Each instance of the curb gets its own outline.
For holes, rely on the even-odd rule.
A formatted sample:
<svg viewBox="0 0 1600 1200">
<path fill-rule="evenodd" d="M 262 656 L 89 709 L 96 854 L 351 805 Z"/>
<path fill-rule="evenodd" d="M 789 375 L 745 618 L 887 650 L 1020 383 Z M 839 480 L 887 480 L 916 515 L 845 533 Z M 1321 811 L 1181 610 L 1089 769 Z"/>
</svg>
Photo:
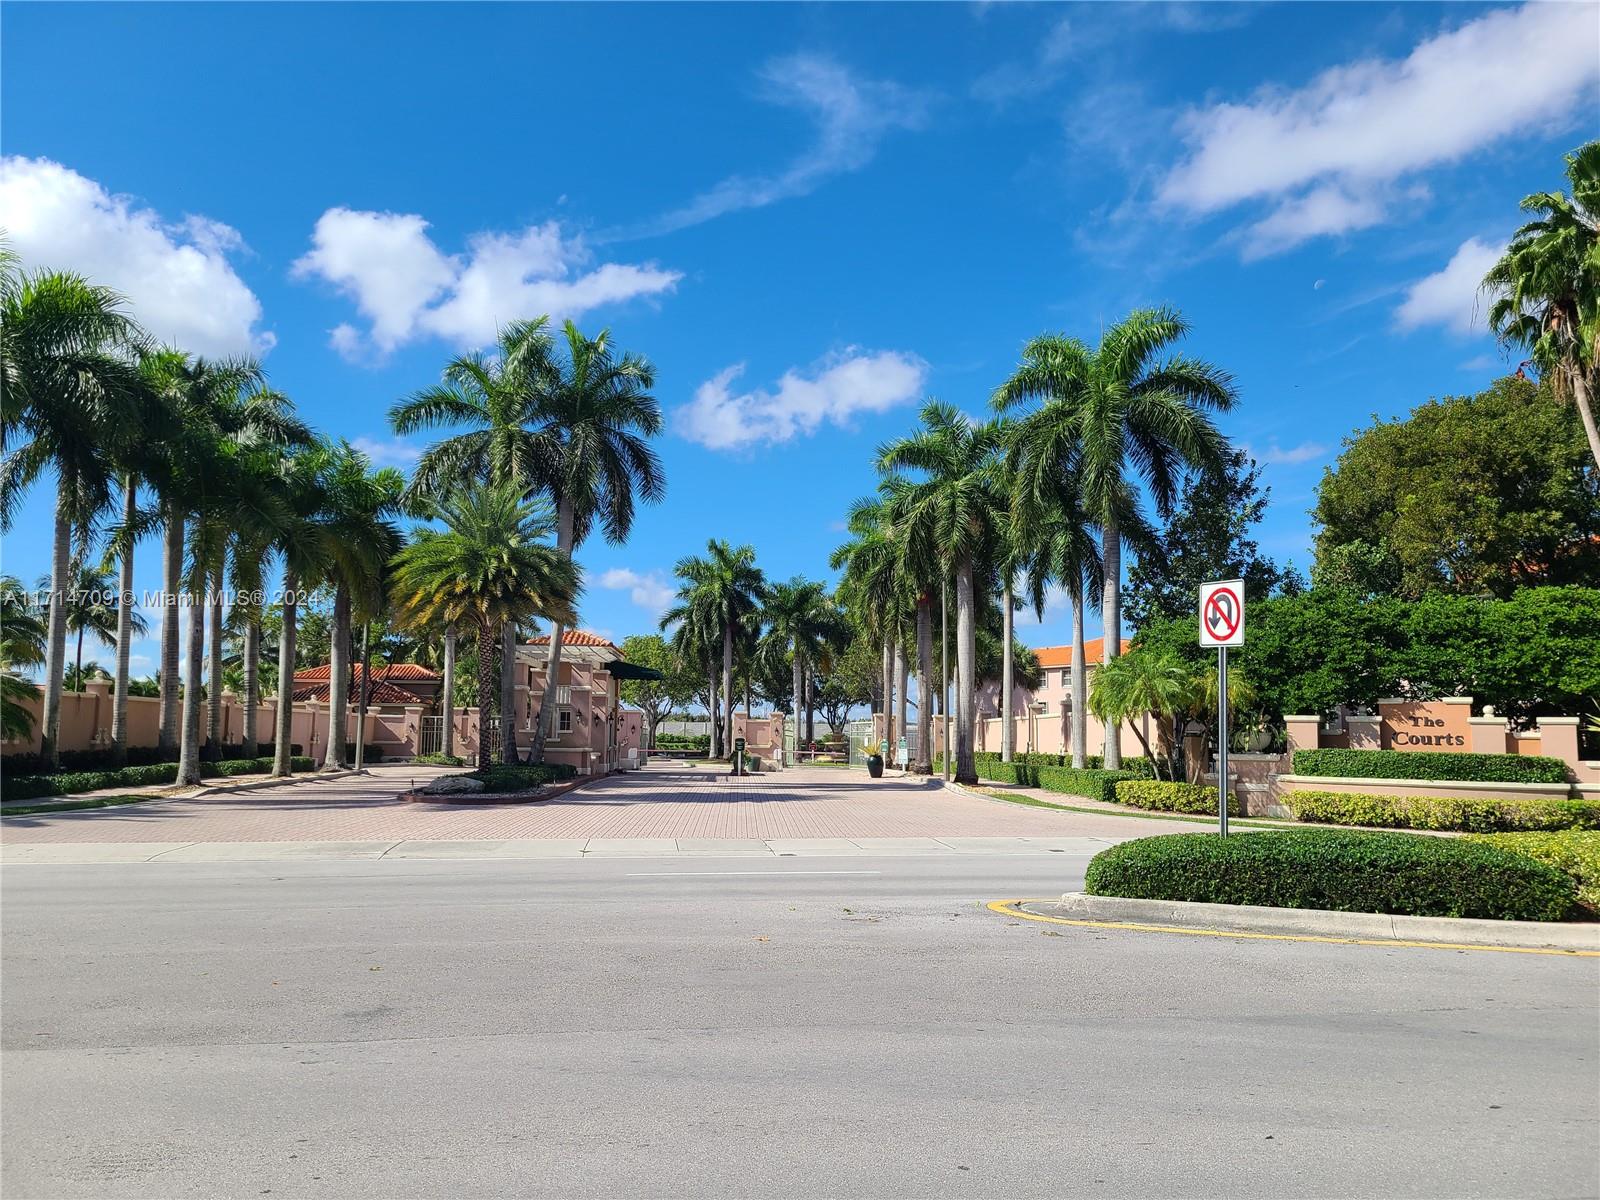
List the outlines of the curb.
<svg viewBox="0 0 1600 1200">
<path fill-rule="evenodd" d="M 1448 918 L 1106 897 L 1077 892 L 1064 894 L 1057 900 L 1021 900 L 995 903 L 991 908 L 1030 918 L 1077 924 L 1117 924 L 1140 929 L 1187 933 L 1230 934 L 1274 938 L 1456 948 L 1538 951 L 1600 957 L 1600 925 Z"/>
</svg>

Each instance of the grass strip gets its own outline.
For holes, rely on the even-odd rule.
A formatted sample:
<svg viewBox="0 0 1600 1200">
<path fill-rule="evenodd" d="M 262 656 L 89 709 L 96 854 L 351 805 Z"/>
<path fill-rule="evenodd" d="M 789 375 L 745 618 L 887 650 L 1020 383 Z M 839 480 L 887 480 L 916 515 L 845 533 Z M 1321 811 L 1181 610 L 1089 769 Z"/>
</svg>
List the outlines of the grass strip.
<svg viewBox="0 0 1600 1200">
<path fill-rule="evenodd" d="M 144 794 L 132 794 L 118 796 L 100 797 L 45 804 L 0 807 L 0 817 L 5 817 L 104 808 L 154 800 L 164 797 Z"/>
</svg>

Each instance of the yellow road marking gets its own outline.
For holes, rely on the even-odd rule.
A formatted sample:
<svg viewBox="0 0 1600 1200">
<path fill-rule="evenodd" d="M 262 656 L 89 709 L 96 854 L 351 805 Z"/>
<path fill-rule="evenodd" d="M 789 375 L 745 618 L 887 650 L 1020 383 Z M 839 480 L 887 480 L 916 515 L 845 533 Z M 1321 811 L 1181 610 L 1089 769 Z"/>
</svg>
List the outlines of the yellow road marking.
<svg viewBox="0 0 1600 1200">
<path fill-rule="evenodd" d="M 1027 912 L 1019 907 L 1024 903 L 1048 903 L 1052 901 L 1029 901 L 1013 899 L 990 901 L 986 907 L 993 912 L 1026 920 L 1090 928 L 1120 929 L 1129 931 L 1246 939 L 1465 951 L 1481 951 L 1578 957 L 1600 957 L 1600 951 L 1526 947 L 1505 947 L 1394 939 L 1348 938 L 1199 929 L 1132 922 L 1103 921 L 1049 916 Z"/>
</svg>

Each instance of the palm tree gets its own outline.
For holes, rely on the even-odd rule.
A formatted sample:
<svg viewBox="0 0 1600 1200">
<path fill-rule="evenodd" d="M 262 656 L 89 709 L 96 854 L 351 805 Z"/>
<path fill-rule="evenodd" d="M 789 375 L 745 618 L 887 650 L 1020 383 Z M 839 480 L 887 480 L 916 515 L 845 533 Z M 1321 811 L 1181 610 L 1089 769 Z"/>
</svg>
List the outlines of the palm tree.
<svg viewBox="0 0 1600 1200">
<path fill-rule="evenodd" d="M 501 625 L 537 618 L 571 622 L 581 586 L 577 565 L 569 557 L 540 541 L 550 530 L 549 512 L 527 499 L 515 484 L 469 486 L 447 499 L 439 509 L 444 531 L 424 529 L 395 558 L 391 587 L 399 621 L 414 628 L 451 624 L 476 630 L 478 659 L 479 769 L 491 766 L 490 742 L 483 724 L 493 706 L 497 676 L 497 642 Z"/>
<path fill-rule="evenodd" d="M 13 253 L 0 247 L 0 461 L 0 530 L 9 531 L 23 493 L 49 467 L 58 478 L 50 592 L 59 599 L 70 585 L 72 530 L 85 528 L 109 505 L 111 469 L 107 450 L 118 444 L 121 430 L 139 424 L 133 417 L 143 404 L 136 373 L 126 355 L 143 336 L 115 293 L 68 273 L 23 274 Z M 59 764 L 60 705 L 65 668 L 66 604 L 52 604 L 47 624 L 42 753 L 52 765 Z"/>
<path fill-rule="evenodd" d="M 825 583 L 796 576 L 786 582 L 774 584 L 768 592 L 760 615 L 766 630 L 759 652 L 774 663 L 786 657 L 790 659 L 793 677 L 793 708 L 797 745 L 800 738 L 799 718 L 804 699 L 805 680 L 809 677 L 808 662 L 817 662 L 845 637 L 843 622 L 827 594 Z"/>
<path fill-rule="evenodd" d="M 875 643 L 880 659 L 885 741 L 894 738 L 895 650 L 903 614 L 910 605 L 908 577 L 904 565 L 909 555 L 897 524 L 901 517 L 895 507 L 896 486 L 903 482 L 890 477 L 881 481 L 878 496 L 859 499 L 850 508 L 846 527 L 852 538 L 830 555 L 830 567 L 845 572 L 839 588 L 839 597 L 864 634 Z"/>
<path fill-rule="evenodd" d="M 1237 395 L 1230 375 L 1209 363 L 1179 354 L 1162 355 L 1188 332 L 1188 325 L 1175 310 L 1137 310 L 1104 332 L 1097 349 L 1066 335 L 1045 335 L 1028 342 L 1016 372 L 994 392 L 993 405 L 1003 412 L 1035 399 L 1042 404 L 1024 418 L 1018 434 L 1023 456 L 1018 468 L 1023 474 L 1077 474 L 1084 507 L 1102 531 L 1102 596 L 1105 662 L 1121 652 L 1121 548 L 1130 521 L 1139 517 L 1131 481 L 1140 478 L 1161 514 L 1169 512 L 1185 469 L 1220 470 L 1226 446 L 1209 413 L 1232 409 Z M 1114 725 L 1107 727 L 1104 751 L 1107 770 L 1121 766 L 1120 730 Z"/>
<path fill-rule="evenodd" d="M 0 736 L 8 740 L 31 737 L 35 718 L 23 701 L 38 701 L 40 689 L 22 674 L 22 670 L 38 667 L 45 662 L 49 633 L 37 607 L 15 576 L 0 576 Z"/>
<path fill-rule="evenodd" d="M 1139 720 L 1147 713 L 1162 719 L 1187 712 L 1196 702 L 1196 683 L 1191 667 L 1173 652 L 1140 649 L 1123 656 L 1107 657 L 1096 674 L 1089 698 L 1089 709 L 1103 721 L 1108 731 L 1126 721 L 1131 723 L 1136 736 L 1159 776 L 1161 760 L 1153 752 Z M 1169 765 L 1169 774 L 1176 773 Z"/>
<path fill-rule="evenodd" d="M 741 632 L 757 615 L 767 592 L 763 574 L 755 565 L 755 551 L 748 545 L 733 548 L 725 541 L 713 539 L 707 542 L 707 557 L 686 556 L 675 565 L 675 574 L 685 581 L 679 588 L 679 604 L 665 614 L 663 628 L 675 622 L 693 622 L 698 633 L 713 624 L 721 643 L 722 674 L 719 688 L 723 707 L 722 736 L 723 752 L 731 752 L 733 731 L 735 643 Z"/>
<path fill-rule="evenodd" d="M 342 767 L 348 747 L 346 725 L 353 607 L 366 619 L 381 605 L 385 568 L 400 547 L 400 534 L 389 518 L 397 511 L 405 482 L 403 475 L 390 467 L 374 472 L 366 455 L 342 441 L 332 446 L 324 483 L 324 515 L 331 554 L 327 575 L 335 590 L 330 648 L 329 740 L 325 765 L 334 769 Z"/>
<path fill-rule="evenodd" d="M 976 716 L 976 654 L 977 584 L 998 558 L 999 520 L 1006 501 L 1001 453 L 1005 435 L 1000 422 L 975 423 L 951 405 L 931 400 L 920 412 L 922 427 L 910 435 L 879 448 L 878 465 L 884 472 L 915 472 L 915 476 L 899 486 L 892 505 L 901 536 L 919 545 L 914 557 L 925 560 L 942 556 L 952 563 L 957 612 L 956 781 L 975 782 L 974 739 Z"/>
<path fill-rule="evenodd" d="M 286 778 L 292 771 L 292 698 L 296 659 L 297 616 L 300 590 L 304 581 L 318 578 L 334 554 L 328 527 L 323 519 L 324 477 L 331 455 L 326 445 L 320 444 L 277 457 L 275 487 L 282 508 L 272 546 L 282 562 L 282 626 L 278 640 L 278 673 L 275 718 L 273 775 Z"/>
<path fill-rule="evenodd" d="M 704 560 L 691 558 L 678 563 L 684 582 L 677 593 L 678 603 L 668 609 L 661 619 L 659 627 L 664 632 L 670 631 L 670 647 L 680 662 L 705 668 L 707 681 L 706 704 L 712 730 L 710 758 L 722 757 L 722 726 L 717 717 L 719 693 L 717 659 L 722 638 L 719 613 L 715 606 L 715 598 L 695 584 L 710 570 L 703 567 Z M 687 575 L 681 571 L 687 563 L 690 567 Z"/>
<path fill-rule="evenodd" d="M 1597 357 L 1600 352 L 1600 141 L 1593 141 L 1565 157 L 1571 197 L 1559 191 L 1534 193 L 1521 200 L 1522 211 L 1538 215 L 1515 232 L 1505 252 L 1485 276 L 1482 289 L 1494 296 L 1489 313 L 1489 326 L 1502 343 L 1528 351 L 1539 370 L 1550 376 L 1558 395 L 1572 399 L 1579 413 L 1596 465 L 1600 468 L 1600 434 L 1594 411 Z"/>
<path fill-rule="evenodd" d="M 400 435 L 447 425 L 473 427 L 428 449 L 413 474 L 412 488 L 420 495 L 435 495 L 451 481 L 462 477 L 516 482 L 528 493 L 544 492 L 556 507 L 557 550 L 571 557 L 598 522 L 613 545 L 626 541 L 634 515 L 635 493 L 654 504 L 664 496 L 665 484 L 661 463 L 647 441 L 663 427 L 659 404 L 651 393 L 655 369 L 640 356 L 616 353 L 607 331 L 588 339 L 569 321 L 564 326 L 559 350 L 544 318 L 510 324 L 500 336 L 495 357 L 467 356 L 451 362 L 440 385 L 418 393 L 390 411 L 391 424 Z M 543 696 L 531 756 L 538 763 L 553 727 L 563 628 L 560 622 L 552 625 Z M 515 761 L 510 672 L 501 686 L 507 761 Z"/>
<path fill-rule="evenodd" d="M 63 598 L 65 604 L 67 633 L 75 636 L 74 666 L 67 668 L 67 678 L 79 680 L 85 679 L 82 654 L 85 635 L 90 634 L 105 645 L 118 648 L 122 617 L 121 593 L 112 583 L 109 574 L 103 567 L 92 566 L 75 560 L 72 567 L 72 578 Z M 147 623 L 135 608 L 126 614 L 131 634 L 142 637 L 147 631 Z M 46 576 L 39 581 L 39 592 L 49 595 L 50 579 Z M 77 691 L 82 689 L 69 686 L 67 690 Z"/>
</svg>

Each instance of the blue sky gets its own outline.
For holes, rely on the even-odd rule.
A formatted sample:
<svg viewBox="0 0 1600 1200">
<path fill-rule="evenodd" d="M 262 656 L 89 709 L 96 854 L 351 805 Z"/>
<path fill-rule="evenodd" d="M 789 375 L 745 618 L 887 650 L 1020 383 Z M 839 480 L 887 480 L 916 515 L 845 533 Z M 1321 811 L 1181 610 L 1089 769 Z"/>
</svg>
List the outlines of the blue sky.
<svg viewBox="0 0 1600 1200">
<path fill-rule="evenodd" d="M 848 502 L 872 488 L 872 447 L 910 427 L 918 400 L 935 395 L 978 413 L 1031 334 L 1058 329 L 1088 337 L 1135 305 L 1172 303 L 1194 323 L 1187 347 L 1234 372 L 1243 401 L 1223 427 L 1264 461 L 1274 501 L 1260 539 L 1269 553 L 1308 566 L 1312 489 L 1349 430 L 1437 395 L 1473 390 L 1506 369 L 1475 313 L 1474 283 L 1515 224 L 1521 195 L 1560 183 L 1561 154 L 1600 129 L 1596 5 L 942 5 L 938 6 L 4 5 L 0 219 L 30 265 L 77 269 L 121 289 L 154 332 L 198 352 L 260 352 L 271 378 L 317 426 L 404 467 L 420 448 L 387 432 L 386 409 L 504 321 L 549 310 L 653 360 L 669 430 L 659 443 L 670 483 L 666 504 L 642 511 L 627 546 L 587 545 L 584 625 L 620 636 L 654 627 L 675 561 L 713 536 L 754 544 L 770 576 L 823 575 Z M 4 542 L 4 569 L 31 579 L 47 566 L 49 487 L 42 487 Z M 1055 606 L 1031 641 L 1066 640 L 1065 610 Z M 139 588 L 158 583 L 155 543 L 141 549 Z M 135 646 L 135 673 L 154 668 L 155 647 Z"/>
</svg>

